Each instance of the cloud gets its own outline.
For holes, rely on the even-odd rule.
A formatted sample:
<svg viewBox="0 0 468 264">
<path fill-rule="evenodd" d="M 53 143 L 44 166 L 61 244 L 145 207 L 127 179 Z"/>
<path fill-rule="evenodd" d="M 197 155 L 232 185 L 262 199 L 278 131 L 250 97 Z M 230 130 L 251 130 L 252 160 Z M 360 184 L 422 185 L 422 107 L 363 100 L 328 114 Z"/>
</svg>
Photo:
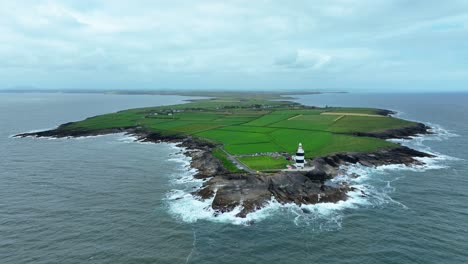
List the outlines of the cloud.
<svg viewBox="0 0 468 264">
<path fill-rule="evenodd" d="M 329 0 L 283 2 L 266 0 L 262 1 L 235 0 L 229 1 L 195 1 L 185 0 L 163 1 L 144 0 L 140 1 L 108 0 L 54 0 L 32 1 L 6 1 L 0 7 L 0 87 L 8 85 L 20 86 L 29 85 L 66 88 L 69 84 L 78 82 L 85 88 L 98 88 L 105 83 L 118 88 L 133 88 L 136 79 L 145 80 L 143 88 L 158 88 L 163 81 L 165 87 L 184 88 L 222 87 L 235 89 L 240 79 L 244 80 L 242 87 L 249 89 L 260 87 L 282 88 L 285 83 L 294 84 L 294 88 L 342 88 L 380 84 L 385 89 L 390 78 L 403 89 L 408 79 L 419 81 L 427 87 L 426 79 L 452 81 L 458 85 L 468 81 L 468 76 L 458 73 L 467 71 L 468 50 L 463 43 L 468 43 L 468 5 L 466 1 L 451 1 L 442 5 L 437 1 L 413 1 Z"/>
<path fill-rule="evenodd" d="M 329 63 L 332 58 L 332 56 L 321 51 L 310 50 L 304 49 L 299 49 L 301 50 L 296 50 L 288 54 L 285 54 L 279 57 L 275 61 L 275 65 L 280 66 L 278 67 L 285 68 L 291 70 L 303 69 L 308 70 L 318 70 L 324 67 L 328 63 Z"/>
</svg>

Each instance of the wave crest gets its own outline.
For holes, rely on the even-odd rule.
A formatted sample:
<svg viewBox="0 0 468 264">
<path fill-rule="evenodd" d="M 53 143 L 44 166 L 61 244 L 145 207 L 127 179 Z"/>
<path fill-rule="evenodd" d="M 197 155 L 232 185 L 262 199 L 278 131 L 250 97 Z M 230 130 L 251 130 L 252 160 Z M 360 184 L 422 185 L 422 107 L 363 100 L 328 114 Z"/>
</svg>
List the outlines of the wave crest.
<svg viewBox="0 0 468 264">
<path fill-rule="evenodd" d="M 261 209 L 249 214 L 244 219 L 234 216 L 243 209 L 239 207 L 230 212 L 224 213 L 218 213 L 211 208 L 211 204 L 214 198 L 202 200 L 190 193 L 202 186 L 203 181 L 192 177 L 197 171 L 189 168 L 190 158 L 182 154 L 183 150 L 169 160 L 180 164 L 180 169 L 173 177 L 174 189 L 167 193 L 168 209 L 173 216 L 182 221 L 191 223 L 202 220 L 214 222 L 227 223 L 239 225 L 248 225 L 254 222 L 262 221 L 276 215 L 287 215 L 297 226 L 306 226 L 315 230 L 335 230 L 341 228 L 345 210 L 371 207 L 394 206 L 407 209 L 405 205 L 393 199 L 391 195 L 397 189 L 391 184 L 401 178 L 392 175 L 392 171 L 409 171 L 422 172 L 430 170 L 444 169 L 448 167 L 446 161 L 459 159 L 432 151 L 424 142 L 433 140 L 442 141 L 458 135 L 447 130 L 438 125 L 427 124 L 432 127 L 431 134 L 416 136 L 409 139 L 399 139 L 389 140 L 412 148 L 432 154 L 434 158 L 416 158 L 424 164 L 408 166 L 401 164 L 386 165 L 374 167 L 366 167 L 358 164 L 342 166 L 343 173 L 331 180 L 335 182 L 346 182 L 357 190 L 348 193 L 348 200 L 335 203 L 322 203 L 311 205 L 281 204 L 273 198 Z M 180 150 L 175 144 L 174 149 Z"/>
</svg>

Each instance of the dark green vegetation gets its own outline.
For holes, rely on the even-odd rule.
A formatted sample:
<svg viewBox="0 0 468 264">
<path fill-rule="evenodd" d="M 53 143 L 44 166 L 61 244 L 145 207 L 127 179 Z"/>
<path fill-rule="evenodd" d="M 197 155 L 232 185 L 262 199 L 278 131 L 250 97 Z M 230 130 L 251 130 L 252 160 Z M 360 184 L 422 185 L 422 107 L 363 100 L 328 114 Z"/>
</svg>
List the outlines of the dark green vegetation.
<svg viewBox="0 0 468 264">
<path fill-rule="evenodd" d="M 64 125 L 61 129 L 96 131 L 115 128 L 139 128 L 145 131 L 156 132 L 167 135 L 183 135 L 197 137 L 219 144 L 218 148 L 213 151 L 214 156 L 221 160 L 227 169 L 234 172 L 239 170 L 229 159 L 228 155 L 243 155 L 237 159 L 255 170 L 279 169 L 284 167 L 288 162 L 283 158 L 272 158 L 266 155 L 251 157 L 247 156 L 258 153 L 286 152 L 290 154 L 294 153 L 299 142 L 303 144 L 307 158 L 311 158 L 340 152 L 355 151 L 368 152 L 397 145 L 379 138 L 355 136 L 355 132 L 377 132 L 395 128 L 409 127 L 415 125 L 415 123 L 383 115 L 381 110 L 366 108 L 321 108 L 309 107 L 287 101 L 279 101 L 277 95 L 269 96 L 265 94 L 253 96 L 247 95 L 228 94 L 222 97 L 198 100 L 179 105 L 133 109 L 89 118 L 85 120 Z"/>
<path fill-rule="evenodd" d="M 229 171 L 232 172 L 241 172 L 244 171 L 240 169 L 234 164 L 229 160 L 227 155 L 224 151 L 219 148 L 215 148 L 214 150 L 213 148 L 212 154 L 222 162 L 224 167 Z"/>
</svg>

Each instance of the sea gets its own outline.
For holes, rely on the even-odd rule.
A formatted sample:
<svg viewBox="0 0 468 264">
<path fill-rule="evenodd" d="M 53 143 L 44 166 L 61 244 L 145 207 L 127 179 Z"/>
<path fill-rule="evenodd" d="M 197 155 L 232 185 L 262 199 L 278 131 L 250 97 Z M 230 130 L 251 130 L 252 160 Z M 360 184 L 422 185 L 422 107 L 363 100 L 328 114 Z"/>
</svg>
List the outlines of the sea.
<svg viewBox="0 0 468 264">
<path fill-rule="evenodd" d="M 299 207 L 291 204 L 282 205 L 273 200 L 263 209 L 251 214 L 245 219 L 234 217 L 235 213 L 216 215 L 209 207 L 209 201 L 199 201 L 190 194 L 204 182 L 191 178 L 195 171 L 189 167 L 190 160 L 182 154 L 184 150 L 172 144 L 142 143 L 127 135 L 119 134 L 72 139 L 34 138 L 13 138 L 14 134 L 53 128 L 60 124 L 100 114 L 131 108 L 182 103 L 189 97 L 173 96 L 46 93 L 0 93 L 0 264 L 36 263 L 40 264 L 59 263 L 292 263 L 468 263 L 468 93 L 395 94 L 361 93 L 298 95 L 295 100 L 305 105 L 375 107 L 395 110 L 398 117 L 423 122 L 432 127 L 433 134 L 397 141 L 404 145 L 436 155 L 430 159 L 424 159 L 425 166 L 409 166 L 395 165 L 372 168 L 349 166 L 346 171 L 362 175 L 357 179 L 344 174 L 340 177 L 366 192 L 366 197 L 353 192 L 348 201 Z"/>
</svg>

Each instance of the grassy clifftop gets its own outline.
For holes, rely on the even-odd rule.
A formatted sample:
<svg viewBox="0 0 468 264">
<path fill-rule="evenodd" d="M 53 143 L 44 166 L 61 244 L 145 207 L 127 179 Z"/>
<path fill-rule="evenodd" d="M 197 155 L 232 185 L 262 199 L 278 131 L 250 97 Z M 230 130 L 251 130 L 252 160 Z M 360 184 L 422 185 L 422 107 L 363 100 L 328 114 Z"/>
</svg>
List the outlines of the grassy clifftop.
<svg viewBox="0 0 468 264">
<path fill-rule="evenodd" d="M 92 117 L 82 121 L 62 125 L 60 129 L 68 130 L 95 131 L 106 129 L 137 127 L 146 131 L 170 134 L 190 135 L 216 142 L 229 154 L 239 158 L 246 165 L 256 169 L 276 169 L 283 165 L 284 161 L 272 161 L 267 158 L 245 158 L 256 153 L 268 153 L 287 152 L 293 155 L 300 141 L 305 148 L 306 159 L 335 153 L 353 151 L 362 152 L 369 152 L 384 148 L 397 146 L 396 144 L 374 137 L 355 136 L 359 133 L 369 133 L 414 126 L 416 123 L 388 116 L 384 110 L 366 108 L 321 108 L 309 107 L 287 101 L 280 101 L 276 96 L 270 99 L 267 95 L 255 97 L 238 95 L 199 100 L 183 104 L 168 106 L 133 109 Z"/>
</svg>

